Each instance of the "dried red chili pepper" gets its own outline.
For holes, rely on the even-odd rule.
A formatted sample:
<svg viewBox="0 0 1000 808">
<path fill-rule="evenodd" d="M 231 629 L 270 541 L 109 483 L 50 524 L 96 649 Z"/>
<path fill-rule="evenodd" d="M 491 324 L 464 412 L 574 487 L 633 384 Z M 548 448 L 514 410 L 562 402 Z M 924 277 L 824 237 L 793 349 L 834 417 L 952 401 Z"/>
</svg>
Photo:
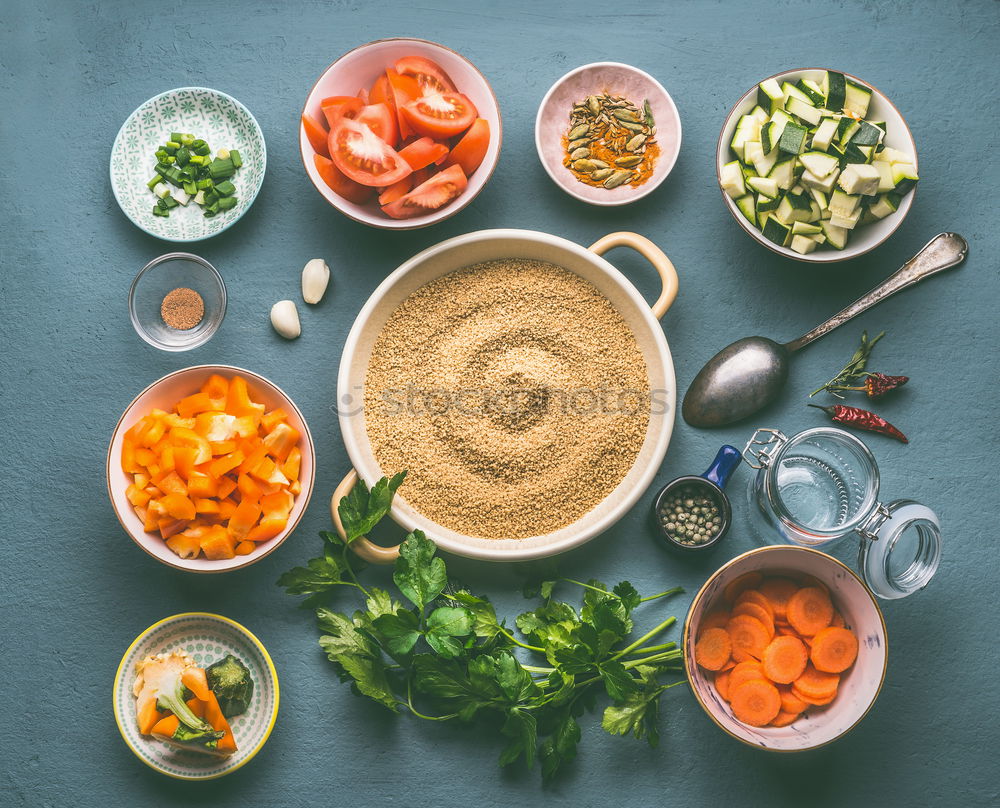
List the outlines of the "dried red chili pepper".
<svg viewBox="0 0 1000 808">
<path fill-rule="evenodd" d="M 873 432 L 894 438 L 904 443 L 908 443 L 908 439 L 901 431 L 877 414 L 860 408 L 842 405 L 834 405 L 826 407 L 810 404 L 808 405 L 822 410 L 829 415 L 834 422 L 854 427 L 861 430 Z"/>
<path fill-rule="evenodd" d="M 861 386 L 846 386 L 828 385 L 825 389 L 832 393 L 836 394 L 842 391 L 864 391 L 869 398 L 877 398 L 907 383 L 910 377 L 905 376 L 891 376 L 878 372 L 866 374 L 865 384 Z"/>
</svg>

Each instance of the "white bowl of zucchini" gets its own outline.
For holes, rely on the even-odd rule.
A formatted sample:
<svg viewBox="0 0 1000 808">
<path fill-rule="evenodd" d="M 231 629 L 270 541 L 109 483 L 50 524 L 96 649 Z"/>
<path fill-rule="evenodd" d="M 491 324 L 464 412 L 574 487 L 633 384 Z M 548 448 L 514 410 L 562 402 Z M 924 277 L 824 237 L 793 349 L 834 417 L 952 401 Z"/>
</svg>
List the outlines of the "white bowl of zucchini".
<svg viewBox="0 0 1000 808">
<path fill-rule="evenodd" d="M 918 179 L 916 146 L 904 118 L 886 96 L 867 83 L 851 75 L 827 69 L 799 69 L 779 73 L 760 82 L 743 95 L 726 118 L 717 147 L 717 175 L 727 207 L 741 227 L 763 246 L 781 255 L 809 263 L 833 263 L 860 256 L 880 245 L 895 231 L 909 211 Z"/>
</svg>

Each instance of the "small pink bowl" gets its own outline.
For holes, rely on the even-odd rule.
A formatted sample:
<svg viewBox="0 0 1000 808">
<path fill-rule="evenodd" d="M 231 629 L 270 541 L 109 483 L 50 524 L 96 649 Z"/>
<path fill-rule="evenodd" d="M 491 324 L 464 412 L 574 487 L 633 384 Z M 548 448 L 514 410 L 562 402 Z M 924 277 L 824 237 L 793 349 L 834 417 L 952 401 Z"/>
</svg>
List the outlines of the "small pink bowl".
<svg viewBox="0 0 1000 808">
<path fill-rule="evenodd" d="M 536 150 L 543 167 L 555 183 L 571 196 L 587 203 L 602 206 L 614 206 L 628 204 L 650 194 L 664 181 L 676 163 L 681 143 L 681 120 L 673 100 L 661 84 L 649 74 L 629 65 L 613 62 L 596 62 L 579 67 L 560 78 L 545 95 L 538 110 L 535 127 Z M 580 182 L 563 163 L 565 154 L 563 139 L 567 132 L 570 111 L 575 104 L 593 94 L 605 92 L 626 97 L 641 107 L 645 100 L 649 101 L 656 130 L 656 139 L 661 151 L 650 178 L 638 187 L 624 185 L 614 189 L 597 188 Z"/>
<path fill-rule="evenodd" d="M 106 467 L 107 486 L 112 506 L 121 525 L 137 545 L 148 554 L 171 567 L 188 571 L 203 573 L 226 572 L 253 564 L 275 551 L 294 530 L 306 510 L 313 488 L 315 472 L 315 449 L 310 431 L 300 410 L 282 390 L 264 377 L 241 368 L 225 365 L 199 365 L 175 371 L 152 383 L 130 403 L 116 425 L 109 448 Z M 203 557 L 183 559 L 171 550 L 160 535 L 146 532 L 140 519 L 125 494 L 132 477 L 121 469 L 121 454 L 124 435 L 135 423 L 155 408 L 170 411 L 179 400 L 198 391 L 213 373 L 229 378 L 240 374 L 247 380 L 251 396 L 256 401 L 265 403 L 267 411 L 281 406 L 288 414 L 288 423 L 301 433 L 299 445 L 302 455 L 300 471 L 301 492 L 296 498 L 285 530 L 273 539 L 259 543 L 255 552 L 225 560 L 211 560 Z"/>
<path fill-rule="evenodd" d="M 837 559 L 813 549 L 794 546 L 769 546 L 747 552 L 731 560 L 711 576 L 692 601 L 684 629 L 683 643 L 686 672 L 696 699 L 715 724 L 726 733 L 747 745 L 771 751 L 792 752 L 816 748 L 838 739 L 856 726 L 874 704 L 883 683 L 887 667 L 887 640 L 884 619 L 873 595 L 857 575 Z M 733 716 L 729 704 L 720 697 L 711 680 L 694 661 L 694 650 L 702 619 L 718 604 L 722 604 L 725 587 L 748 572 L 795 577 L 812 576 L 827 587 L 834 605 L 859 640 L 858 656 L 853 666 L 842 674 L 837 697 L 827 706 L 809 709 L 790 725 L 779 728 L 757 728 L 742 723 Z"/>
<path fill-rule="evenodd" d="M 498 102 L 488 81 L 469 60 L 445 46 L 421 39 L 391 38 L 372 42 L 359 46 L 340 57 L 324 71 L 310 91 L 302 112 L 322 122 L 324 118 L 321 109 L 321 99 L 335 95 L 356 95 L 361 88 L 370 88 L 379 75 L 401 58 L 408 56 L 422 56 L 435 62 L 450 76 L 459 92 L 465 95 L 475 104 L 480 117 L 488 121 L 490 129 L 490 141 L 484 161 L 468 180 L 468 187 L 462 195 L 443 207 L 423 216 L 399 220 L 386 216 L 375 201 L 360 205 L 349 201 L 333 192 L 316 170 L 313 150 L 303 127 L 299 122 L 299 143 L 301 156 L 307 174 L 319 193 L 334 207 L 351 219 L 377 228 L 398 230 L 415 229 L 431 225 L 448 218 L 465 208 L 487 184 L 498 162 L 502 140 L 502 122 Z"/>
</svg>

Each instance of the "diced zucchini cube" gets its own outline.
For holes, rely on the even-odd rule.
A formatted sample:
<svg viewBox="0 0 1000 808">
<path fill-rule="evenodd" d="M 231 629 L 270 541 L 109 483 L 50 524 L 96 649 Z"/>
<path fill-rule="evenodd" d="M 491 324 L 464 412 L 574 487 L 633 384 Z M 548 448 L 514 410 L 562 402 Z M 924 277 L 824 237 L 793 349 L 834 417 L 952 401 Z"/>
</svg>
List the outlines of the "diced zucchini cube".
<svg viewBox="0 0 1000 808">
<path fill-rule="evenodd" d="M 796 87 L 806 95 L 814 106 L 822 107 L 825 103 L 825 96 L 820 86 L 816 83 L 808 79 L 801 79 L 796 83 Z"/>
<path fill-rule="evenodd" d="M 831 217 L 830 222 L 831 225 L 844 228 L 850 230 L 856 226 L 863 212 L 863 208 L 859 206 L 852 214 L 846 216 L 838 214 L 834 212 Z"/>
<path fill-rule="evenodd" d="M 788 158 L 779 162 L 775 162 L 770 171 L 768 172 L 767 177 L 776 181 L 778 188 L 782 190 L 789 190 L 795 183 L 795 162 L 794 158 Z M 774 154 L 778 154 L 777 150 Z"/>
<path fill-rule="evenodd" d="M 747 185 L 754 190 L 766 197 L 773 199 L 777 197 L 779 193 L 778 182 L 772 178 L 752 177 L 747 180 Z"/>
<path fill-rule="evenodd" d="M 845 98 L 843 107 L 843 111 L 852 113 L 858 118 L 865 118 L 867 114 L 868 108 L 871 100 L 872 92 L 869 88 L 862 86 L 850 81 L 846 81 Z"/>
<path fill-rule="evenodd" d="M 849 229 L 837 226 L 825 221 L 820 224 L 829 245 L 837 249 L 845 249 L 849 238 Z"/>
<path fill-rule="evenodd" d="M 790 113 L 796 116 L 807 123 L 811 126 L 817 126 L 820 122 L 822 115 L 821 110 L 813 106 L 806 100 L 794 96 L 788 98 L 785 104 L 785 109 Z"/>
<path fill-rule="evenodd" d="M 889 147 L 885 147 L 879 154 L 879 159 L 887 161 L 892 164 L 900 163 L 909 164 L 913 164 L 913 159 L 911 155 L 896 149 Z"/>
<path fill-rule="evenodd" d="M 808 254 L 815 250 L 818 245 L 816 241 L 807 236 L 799 235 L 793 235 L 790 244 L 792 250 L 801 254 Z"/>
<path fill-rule="evenodd" d="M 722 188 L 731 198 L 736 199 L 746 194 L 746 189 L 742 172 L 738 161 L 733 161 L 724 165 L 720 173 L 720 183 Z"/>
<path fill-rule="evenodd" d="M 897 186 L 905 180 L 910 180 L 915 181 L 919 179 L 918 175 L 914 166 L 910 164 L 900 163 L 894 163 L 891 168 L 892 170 L 892 179 Z"/>
<path fill-rule="evenodd" d="M 771 215 L 764 224 L 762 231 L 763 236 L 776 244 L 783 246 L 790 233 L 790 228 L 776 220 L 774 215 Z"/>
<path fill-rule="evenodd" d="M 861 121 L 859 129 L 853 135 L 851 141 L 854 145 L 861 146 L 875 146 L 881 143 L 885 133 L 884 129 L 875 126 L 865 121 Z"/>
<path fill-rule="evenodd" d="M 860 205 L 861 196 L 855 195 L 849 195 L 839 189 L 834 189 L 830 197 L 829 208 L 832 214 L 847 217 L 851 216 Z"/>
<path fill-rule="evenodd" d="M 883 194 L 878 197 L 877 201 L 869 207 L 869 213 L 877 219 L 881 219 L 895 212 L 898 208 L 898 197 L 894 194 Z"/>
<path fill-rule="evenodd" d="M 840 119 L 831 117 L 827 117 L 822 119 L 812 139 L 812 149 L 817 150 L 826 151 L 830 146 L 836 136 Z"/>
<path fill-rule="evenodd" d="M 846 166 L 838 178 L 838 185 L 846 194 L 872 196 L 879 193 L 880 175 L 877 169 L 870 165 L 853 163 Z"/>
<path fill-rule="evenodd" d="M 833 71 L 826 71 L 822 83 L 821 88 L 826 99 L 825 105 L 830 111 L 839 112 L 843 110 L 846 92 L 846 81 L 845 76 L 841 73 Z"/>
<path fill-rule="evenodd" d="M 802 154 L 798 158 L 803 167 L 814 176 L 821 179 L 826 177 L 838 168 L 838 160 L 824 152 L 816 151 L 810 151 Z"/>
<path fill-rule="evenodd" d="M 798 155 L 804 150 L 805 140 L 807 132 L 806 128 L 793 122 L 789 122 L 785 126 L 782 132 L 779 142 L 779 149 L 784 152 L 789 154 Z"/>
<path fill-rule="evenodd" d="M 871 165 L 879 172 L 880 180 L 878 189 L 880 193 L 884 193 L 893 190 L 896 184 L 893 179 L 891 164 L 885 161 L 879 160 L 875 160 Z"/>
<path fill-rule="evenodd" d="M 747 194 L 735 200 L 734 200 L 737 207 L 747 220 L 753 225 L 757 226 L 757 220 L 753 194 Z"/>
<path fill-rule="evenodd" d="M 784 101 L 784 95 L 776 80 L 769 79 L 758 85 L 757 102 L 769 115 L 782 108 Z"/>
<path fill-rule="evenodd" d="M 801 179 L 803 184 L 811 191 L 827 194 L 833 189 L 840 172 L 836 170 L 830 174 L 823 178 L 815 176 L 812 172 L 807 169 L 803 174 Z"/>
</svg>

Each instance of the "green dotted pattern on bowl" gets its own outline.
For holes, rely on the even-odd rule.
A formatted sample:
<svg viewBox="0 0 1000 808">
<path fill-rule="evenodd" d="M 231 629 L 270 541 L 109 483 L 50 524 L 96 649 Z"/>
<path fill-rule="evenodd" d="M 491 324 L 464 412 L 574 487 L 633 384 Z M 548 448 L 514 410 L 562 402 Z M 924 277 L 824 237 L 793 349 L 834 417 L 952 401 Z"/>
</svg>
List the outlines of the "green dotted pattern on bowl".
<svg viewBox="0 0 1000 808">
<path fill-rule="evenodd" d="M 217 778 L 237 769 L 252 758 L 267 739 L 277 707 L 277 680 L 269 661 L 251 637 L 241 627 L 208 614 L 190 614 L 168 619 L 147 630 L 139 639 L 123 661 L 114 691 L 114 704 L 118 725 L 126 742 L 139 758 L 155 769 L 173 777 L 196 780 Z M 244 714 L 228 719 L 238 747 L 237 752 L 227 758 L 218 758 L 178 749 L 138 732 L 133 687 L 136 663 L 147 655 L 183 650 L 202 668 L 230 653 L 242 660 L 250 670 L 254 683 L 253 701 Z"/>
<path fill-rule="evenodd" d="M 110 168 L 111 185 L 118 204 L 131 221 L 147 233 L 162 239 L 177 242 L 198 241 L 215 235 L 235 223 L 251 206 L 262 184 L 266 166 L 266 148 L 260 126 L 244 105 L 224 93 L 205 88 L 182 88 L 168 91 L 146 101 L 129 116 L 116 137 L 112 150 Z M 154 217 L 152 210 L 157 199 L 146 184 L 154 174 L 156 148 L 168 140 L 172 131 L 188 132 L 207 141 L 214 156 L 219 148 L 239 149 L 244 164 L 231 180 L 236 187 L 237 206 L 212 218 L 206 218 L 201 207 L 193 202 L 172 209 L 169 217 Z"/>
</svg>

